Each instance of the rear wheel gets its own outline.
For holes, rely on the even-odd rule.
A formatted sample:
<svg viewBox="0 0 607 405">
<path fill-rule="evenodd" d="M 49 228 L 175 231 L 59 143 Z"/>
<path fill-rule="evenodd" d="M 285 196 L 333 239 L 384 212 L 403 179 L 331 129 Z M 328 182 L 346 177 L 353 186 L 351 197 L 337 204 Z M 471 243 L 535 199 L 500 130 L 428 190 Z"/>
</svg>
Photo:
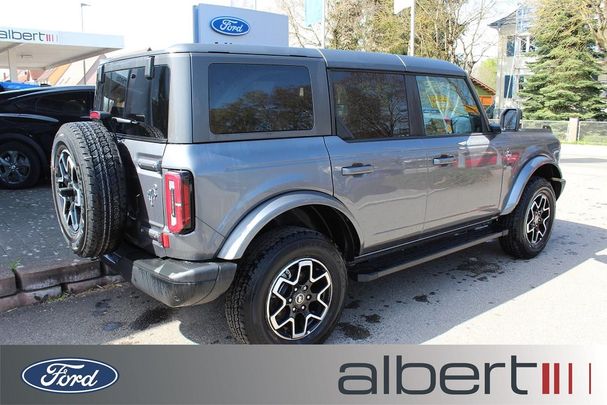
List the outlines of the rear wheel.
<svg viewBox="0 0 607 405">
<path fill-rule="evenodd" d="M 0 144 L 0 186 L 11 189 L 20 189 L 34 186 L 40 180 L 41 167 L 40 160 L 34 149 L 23 143 L 15 141 Z"/>
<path fill-rule="evenodd" d="M 500 243 L 504 251 L 516 258 L 528 259 L 537 256 L 546 246 L 550 237 L 555 216 L 556 200 L 555 194 L 551 185 L 545 178 L 535 177 L 529 181 L 517 206 L 512 213 L 504 217 L 501 221 L 509 232 L 506 236 L 500 238 Z"/>
<path fill-rule="evenodd" d="M 347 284 L 346 268 L 340 253 L 335 245 L 322 234 L 304 228 L 288 227 L 277 231 L 271 231 L 255 240 L 240 264 L 233 284 L 226 296 L 226 316 L 233 335 L 242 343 L 265 344 L 286 344 L 319 343 L 325 340 L 336 325 L 343 306 Z"/>
</svg>

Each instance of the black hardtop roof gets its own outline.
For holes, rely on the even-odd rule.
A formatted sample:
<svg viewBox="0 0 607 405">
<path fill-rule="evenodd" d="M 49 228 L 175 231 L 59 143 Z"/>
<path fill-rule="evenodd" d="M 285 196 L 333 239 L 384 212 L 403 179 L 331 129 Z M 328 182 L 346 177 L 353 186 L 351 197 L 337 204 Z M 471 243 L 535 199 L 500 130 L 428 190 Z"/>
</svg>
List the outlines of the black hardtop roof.
<svg viewBox="0 0 607 405">
<path fill-rule="evenodd" d="M 310 48 L 261 46 L 225 44 L 178 44 L 162 50 L 146 52 L 133 55 L 129 55 L 114 59 L 108 59 L 102 63 L 110 63 L 114 60 L 119 60 L 170 53 L 214 53 L 237 54 L 273 56 L 298 57 L 306 58 L 323 59 L 328 68 L 382 70 L 465 76 L 466 72 L 456 65 L 442 60 L 383 53 Z"/>
</svg>

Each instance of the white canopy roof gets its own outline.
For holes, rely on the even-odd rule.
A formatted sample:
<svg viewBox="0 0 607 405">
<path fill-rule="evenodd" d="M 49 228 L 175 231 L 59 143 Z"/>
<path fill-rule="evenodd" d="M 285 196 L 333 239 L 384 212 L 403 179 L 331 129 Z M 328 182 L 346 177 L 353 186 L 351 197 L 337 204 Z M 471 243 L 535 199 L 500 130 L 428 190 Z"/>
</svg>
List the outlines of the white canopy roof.
<svg viewBox="0 0 607 405">
<path fill-rule="evenodd" d="M 77 32 L 65 32 L 31 29 L 26 29 L 0 26 L 0 68 L 9 68 L 11 72 L 11 79 L 14 80 L 16 73 L 16 69 L 25 69 L 36 68 L 47 69 L 113 51 L 123 48 L 123 36 L 106 35 Z"/>
</svg>

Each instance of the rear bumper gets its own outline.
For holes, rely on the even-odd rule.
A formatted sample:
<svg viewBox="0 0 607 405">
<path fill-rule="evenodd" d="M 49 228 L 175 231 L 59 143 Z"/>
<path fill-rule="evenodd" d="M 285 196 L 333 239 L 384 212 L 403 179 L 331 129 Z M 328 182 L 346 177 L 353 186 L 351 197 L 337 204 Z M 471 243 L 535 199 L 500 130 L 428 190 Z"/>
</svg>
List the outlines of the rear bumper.
<svg viewBox="0 0 607 405">
<path fill-rule="evenodd" d="M 159 301 L 171 307 L 179 307 L 190 306 L 210 302 L 222 295 L 230 286 L 236 270 L 236 264 L 231 262 L 193 262 L 153 257 L 140 249 L 129 245 L 124 245 L 115 252 L 102 257 L 102 262 L 107 266 L 119 272 L 137 288 Z"/>
</svg>

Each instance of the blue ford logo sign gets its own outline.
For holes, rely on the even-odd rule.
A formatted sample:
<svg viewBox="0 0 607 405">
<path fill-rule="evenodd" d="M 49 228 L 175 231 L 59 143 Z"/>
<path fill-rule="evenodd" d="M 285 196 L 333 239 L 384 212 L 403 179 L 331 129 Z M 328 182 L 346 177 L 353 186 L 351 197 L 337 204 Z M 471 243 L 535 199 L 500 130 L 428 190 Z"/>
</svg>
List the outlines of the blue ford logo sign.
<svg viewBox="0 0 607 405">
<path fill-rule="evenodd" d="M 250 29 L 249 24 L 244 20 L 240 18 L 236 17 L 221 16 L 213 19 L 210 24 L 212 29 L 217 32 L 224 35 L 237 36 L 244 35 L 248 33 Z"/>
<path fill-rule="evenodd" d="M 101 390 L 110 386 L 118 380 L 118 372 L 112 367 L 104 363 L 92 360 L 77 358 L 58 358 L 39 362 L 31 365 L 24 369 L 21 376 L 23 381 L 27 384 L 36 389 L 49 392 L 70 394 L 77 393 L 84 393 Z"/>
</svg>

